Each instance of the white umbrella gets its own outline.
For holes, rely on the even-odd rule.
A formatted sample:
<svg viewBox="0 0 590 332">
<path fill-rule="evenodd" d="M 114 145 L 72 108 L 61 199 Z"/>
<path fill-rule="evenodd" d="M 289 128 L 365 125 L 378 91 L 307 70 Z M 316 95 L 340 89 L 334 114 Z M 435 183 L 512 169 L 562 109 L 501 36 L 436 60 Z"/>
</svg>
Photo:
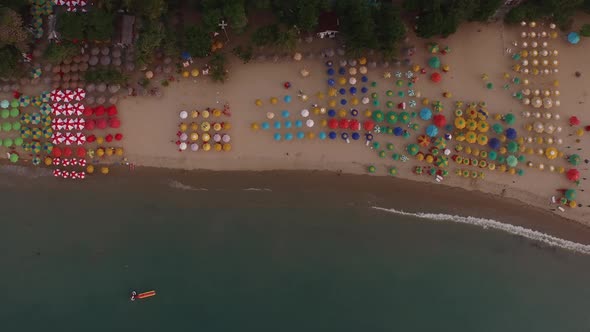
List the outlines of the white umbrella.
<svg viewBox="0 0 590 332">
<path fill-rule="evenodd" d="M 304 108 L 301 112 L 301 116 L 304 117 L 308 117 L 309 115 L 309 110 L 305 109 Z"/>
<path fill-rule="evenodd" d="M 302 54 L 298 52 L 294 54 L 293 59 L 296 61 L 300 61 L 302 58 Z"/>
<path fill-rule="evenodd" d="M 188 139 L 188 135 L 186 133 L 182 133 L 180 137 L 181 142 L 182 141 L 186 141 Z"/>
<path fill-rule="evenodd" d="M 361 101 L 363 105 L 364 104 L 368 104 L 370 100 L 369 99 L 368 97 L 363 97 Z"/>
<path fill-rule="evenodd" d="M 183 142 L 179 145 L 179 149 L 182 151 L 186 150 L 187 146 L 188 145 L 184 142 Z"/>
<path fill-rule="evenodd" d="M 310 72 L 305 68 L 301 69 L 300 73 L 302 77 L 306 77 L 309 76 Z"/>
<path fill-rule="evenodd" d="M 351 67 L 349 70 L 349 74 L 352 75 L 356 75 L 357 73 L 357 69 L 355 67 Z"/>
<path fill-rule="evenodd" d="M 547 109 L 551 108 L 553 106 L 553 102 L 551 98 L 544 98 L 543 101 L 543 107 Z"/>
<path fill-rule="evenodd" d="M 181 111 L 180 114 L 179 113 L 181 119 L 186 119 L 188 116 L 188 112 L 186 111 Z"/>
<path fill-rule="evenodd" d="M 531 105 L 536 108 L 540 108 L 542 106 L 543 102 L 541 98 L 539 97 L 534 97 L 531 101 Z"/>
<path fill-rule="evenodd" d="M 362 66 L 359 68 L 359 72 L 362 74 L 366 74 L 367 72 L 367 68 L 366 66 Z"/>
<path fill-rule="evenodd" d="M 358 82 L 357 81 L 355 77 L 350 77 L 349 82 L 349 84 L 354 85 Z"/>
<path fill-rule="evenodd" d="M 192 144 L 191 145 L 191 150 L 193 151 L 197 151 L 199 148 L 198 144 L 194 143 Z"/>
<path fill-rule="evenodd" d="M 268 119 L 273 119 L 275 115 L 273 112 L 267 112 L 266 116 L 267 116 Z"/>
<path fill-rule="evenodd" d="M 311 127 L 310 128 L 314 126 L 314 121 L 312 119 L 308 119 L 306 122 L 307 127 Z"/>
<path fill-rule="evenodd" d="M 229 143 L 231 139 L 230 135 L 226 134 L 225 133 L 222 137 L 222 141 L 225 143 Z"/>
<path fill-rule="evenodd" d="M 544 129 L 544 124 L 538 121 L 534 123 L 533 126 L 534 131 L 538 133 L 543 133 Z"/>
<path fill-rule="evenodd" d="M 213 136 L 213 140 L 216 142 L 220 142 L 221 140 L 221 136 L 220 134 L 216 134 Z"/>
</svg>

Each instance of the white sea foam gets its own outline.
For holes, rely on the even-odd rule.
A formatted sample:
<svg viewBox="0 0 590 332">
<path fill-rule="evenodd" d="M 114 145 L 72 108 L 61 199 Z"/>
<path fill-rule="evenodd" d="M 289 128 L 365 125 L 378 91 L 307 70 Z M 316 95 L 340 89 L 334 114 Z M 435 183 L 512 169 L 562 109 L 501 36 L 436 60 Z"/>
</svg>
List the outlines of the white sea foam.
<svg viewBox="0 0 590 332">
<path fill-rule="evenodd" d="M 272 192 L 272 190 L 268 188 L 247 188 L 245 189 L 241 189 L 244 191 L 259 191 Z"/>
<path fill-rule="evenodd" d="M 552 236 L 541 232 L 518 226 L 502 223 L 496 220 L 472 217 L 466 217 L 446 214 L 424 213 L 413 213 L 373 206 L 372 208 L 377 210 L 384 211 L 400 215 L 409 216 L 436 221 L 446 221 L 479 226 L 485 229 L 490 228 L 506 232 L 544 243 L 553 246 L 562 248 L 584 254 L 590 255 L 590 245 L 581 244 Z"/>
<path fill-rule="evenodd" d="M 172 180 L 168 182 L 168 184 L 169 186 L 176 189 L 186 190 L 195 191 L 208 191 L 208 189 L 206 188 L 199 188 L 193 187 L 189 185 L 184 184 L 178 181 Z"/>
</svg>

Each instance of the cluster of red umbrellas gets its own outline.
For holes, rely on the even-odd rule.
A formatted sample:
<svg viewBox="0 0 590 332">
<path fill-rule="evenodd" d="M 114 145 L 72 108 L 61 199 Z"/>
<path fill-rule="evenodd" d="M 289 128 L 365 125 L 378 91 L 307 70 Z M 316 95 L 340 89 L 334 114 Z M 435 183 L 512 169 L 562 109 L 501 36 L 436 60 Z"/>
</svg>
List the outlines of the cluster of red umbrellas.
<svg viewBox="0 0 590 332">
<path fill-rule="evenodd" d="M 580 119 L 576 116 L 571 116 L 569 119 L 569 123 L 571 126 L 575 126 L 580 125 Z"/>
<path fill-rule="evenodd" d="M 333 130 L 338 129 L 348 129 L 354 131 L 360 131 L 361 129 L 361 122 L 356 119 L 349 119 L 343 118 L 339 120 L 335 119 L 336 118 L 331 118 L 328 122 L 328 127 Z M 362 124 L 363 130 L 369 131 L 373 130 L 375 126 L 374 122 L 370 120 L 365 120 Z"/>
<path fill-rule="evenodd" d="M 83 156 L 77 156 L 80 158 L 70 158 L 72 159 L 65 158 L 61 158 L 57 157 L 53 159 L 52 164 L 55 166 L 60 166 L 60 165 L 65 167 L 70 166 L 80 166 L 85 167 L 86 165 L 86 160 L 82 158 L 85 157 Z M 83 150 L 84 154 L 85 155 L 85 149 L 84 151 Z"/>
<path fill-rule="evenodd" d="M 107 142 L 112 142 L 113 140 L 117 141 L 121 141 L 123 139 L 123 135 L 120 133 L 118 133 L 114 135 L 110 134 L 106 135 L 104 139 Z M 87 137 L 87 142 L 90 143 L 95 142 L 97 138 L 96 137 L 95 135 L 91 135 Z"/>
<path fill-rule="evenodd" d="M 100 105 L 94 108 L 87 108 L 84 112 L 84 116 L 88 117 L 92 116 L 101 117 L 105 115 L 105 114 L 109 116 L 110 117 L 112 117 L 118 114 L 118 111 L 115 105 L 110 106 L 106 108 L 104 106 Z"/>
<path fill-rule="evenodd" d="M 79 101 L 85 98 L 86 94 L 85 90 L 81 88 L 71 89 L 73 90 L 68 89 L 62 90 L 56 89 L 50 92 L 50 98 L 52 102 L 61 102 L 68 103 L 74 100 Z"/>
<path fill-rule="evenodd" d="M 51 140 L 54 145 L 64 144 L 67 145 L 83 145 L 87 140 L 86 135 L 81 132 L 66 132 L 64 133 L 60 132 L 54 132 L 51 137 Z"/>
<path fill-rule="evenodd" d="M 94 116 L 99 119 L 91 119 L 87 120 L 86 127 L 87 130 L 93 130 L 96 128 L 100 129 L 113 128 L 119 128 L 121 124 L 120 120 L 117 116 L 118 112 L 117 107 L 113 105 L 106 108 L 101 105 L 94 108 L 87 108 L 84 112 L 84 116 L 89 117 Z M 107 118 L 104 118 L 106 114 Z"/>
<path fill-rule="evenodd" d="M 67 157 L 71 157 L 73 155 L 74 151 L 69 147 L 64 147 L 63 149 L 58 147 L 54 147 L 52 150 L 52 156 L 55 158 Z M 77 147 L 75 150 L 75 154 L 77 158 L 82 158 L 86 156 L 86 151 L 87 150 L 82 147 Z"/>
<path fill-rule="evenodd" d="M 53 172 L 54 177 L 60 177 L 66 179 L 85 179 L 86 175 L 87 174 L 83 171 L 79 172 L 56 169 Z"/>
<path fill-rule="evenodd" d="M 93 120 L 95 119 L 90 119 L 86 121 L 85 129 L 90 130 L 94 130 L 95 128 L 100 129 L 106 129 L 107 127 L 112 128 L 119 128 L 121 123 L 120 124 L 120 120 L 116 117 L 111 117 L 113 118 L 104 119 L 104 118 Z"/>
</svg>

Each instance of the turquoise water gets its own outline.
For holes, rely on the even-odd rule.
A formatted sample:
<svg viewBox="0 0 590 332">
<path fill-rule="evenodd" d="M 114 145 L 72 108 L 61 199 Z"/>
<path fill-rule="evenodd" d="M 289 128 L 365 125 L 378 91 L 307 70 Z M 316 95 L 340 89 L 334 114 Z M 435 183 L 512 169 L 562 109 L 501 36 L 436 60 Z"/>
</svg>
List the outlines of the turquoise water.
<svg viewBox="0 0 590 332">
<path fill-rule="evenodd" d="M 590 286 L 590 257 L 538 245 L 519 237 L 466 225 L 432 223 L 373 210 L 357 203 L 363 194 L 342 193 L 337 197 L 323 197 L 307 192 L 225 190 L 194 191 L 175 189 L 163 182 L 137 187 L 95 184 L 91 191 L 88 186 L 32 187 L 2 189 L 3 215 L 0 225 L 0 283 L 3 289 L 0 310 L 0 323 L 4 331 L 435 331 L 590 331 Z M 155 298 L 130 303 L 127 296 L 132 289 L 158 291 Z"/>
</svg>

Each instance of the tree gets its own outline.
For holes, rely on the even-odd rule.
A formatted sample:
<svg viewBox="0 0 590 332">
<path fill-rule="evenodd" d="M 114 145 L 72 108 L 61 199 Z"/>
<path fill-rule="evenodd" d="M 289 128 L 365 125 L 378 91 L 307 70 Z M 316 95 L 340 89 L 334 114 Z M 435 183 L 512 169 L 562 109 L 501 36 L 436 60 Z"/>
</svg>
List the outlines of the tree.
<svg viewBox="0 0 590 332">
<path fill-rule="evenodd" d="M 282 22 L 287 25 L 296 26 L 301 30 L 307 32 L 311 32 L 316 28 L 321 11 L 328 9 L 328 2 L 325 0 L 302 0 L 294 1 L 274 0 L 273 5 L 273 10 L 280 20 Z"/>
<path fill-rule="evenodd" d="M 136 56 L 136 60 L 139 65 L 146 65 L 150 63 L 155 52 L 157 48 L 161 45 L 162 41 L 165 36 L 164 28 L 162 24 L 158 22 L 154 23 L 149 23 L 143 28 L 135 45 Z"/>
<path fill-rule="evenodd" d="M 276 23 L 271 25 L 263 26 L 254 31 L 251 38 L 254 45 L 260 47 L 274 44 L 278 39 L 279 27 Z"/>
<path fill-rule="evenodd" d="M 375 32 L 375 22 L 373 21 L 371 7 L 367 2 L 358 0 L 344 0 L 337 3 L 337 9 L 340 19 L 341 33 L 345 41 L 347 51 L 352 55 L 358 55 L 367 49 L 377 49 L 378 43 Z"/>
<path fill-rule="evenodd" d="M 226 0 L 223 9 L 224 16 L 228 19 L 230 25 L 233 30 L 239 33 L 243 32 L 248 24 L 248 20 L 245 9 L 245 5 L 244 0 Z"/>
<path fill-rule="evenodd" d="M 91 70 L 84 73 L 84 78 L 86 82 L 93 83 L 121 84 L 127 84 L 128 77 L 119 70 L 115 69 L 94 69 L 96 70 Z"/>
<path fill-rule="evenodd" d="M 545 18 L 551 18 L 563 29 L 567 29 L 571 26 L 572 18 L 577 9 L 584 9 L 586 5 L 585 0 L 529 0 L 514 8 L 506 15 L 505 22 L 510 23 L 516 23 L 525 20 L 535 20 Z"/>
<path fill-rule="evenodd" d="M 114 19 L 113 14 L 106 11 L 98 10 L 91 10 L 87 15 L 86 35 L 89 40 L 103 41 L 111 39 L 114 29 L 113 23 Z"/>
<path fill-rule="evenodd" d="M 209 55 L 211 47 L 211 38 L 208 32 L 201 26 L 192 26 L 187 28 L 184 34 L 184 49 L 189 52 L 191 56 L 203 58 Z"/>
<path fill-rule="evenodd" d="M 277 39 L 275 43 L 278 48 L 282 50 L 291 52 L 295 49 L 297 40 L 297 31 L 293 28 L 288 28 L 278 32 Z"/>
<path fill-rule="evenodd" d="M 213 32 L 219 29 L 219 22 L 222 20 L 223 14 L 222 10 L 218 8 L 214 8 L 214 9 L 207 10 L 203 13 L 202 17 L 202 21 L 203 27 L 207 32 Z"/>
<path fill-rule="evenodd" d="M 211 73 L 211 77 L 214 82 L 224 82 L 227 78 L 227 71 L 225 67 L 226 63 L 226 59 L 224 55 L 217 52 L 213 57 L 210 62 Z"/>
<path fill-rule="evenodd" d="M 379 27 L 376 31 L 379 47 L 386 57 L 390 58 L 396 56 L 397 44 L 405 37 L 406 29 L 401 18 L 399 9 L 388 3 L 383 3 L 379 9 L 373 9 L 373 15 L 375 23 Z"/>
<path fill-rule="evenodd" d="M 165 0 L 125 0 L 126 4 L 130 7 L 129 9 L 134 12 L 138 14 L 151 21 L 157 21 L 164 15 L 167 10 L 167 4 Z"/>
<path fill-rule="evenodd" d="M 57 21 L 57 29 L 61 34 L 64 39 L 71 40 L 81 40 L 84 38 L 85 24 L 85 18 L 79 13 L 69 12 L 65 12 L 60 15 Z"/>
<path fill-rule="evenodd" d="M 0 62 L 0 78 L 12 78 L 16 76 L 19 71 L 19 64 L 20 54 L 18 50 L 13 46 L 5 46 L 0 49 L 0 59 L 3 59 Z"/>
<path fill-rule="evenodd" d="M 54 64 L 58 64 L 79 54 L 80 54 L 80 50 L 79 46 L 67 41 L 60 43 L 50 43 L 46 49 L 44 55 L 45 59 L 47 59 L 50 63 Z"/>
<path fill-rule="evenodd" d="M 22 52 L 28 52 L 28 44 L 30 40 L 30 35 L 27 30 L 23 26 L 23 21 L 21 16 L 14 10 L 7 8 L 0 7 L 0 48 L 7 46 L 13 46 Z"/>
</svg>

